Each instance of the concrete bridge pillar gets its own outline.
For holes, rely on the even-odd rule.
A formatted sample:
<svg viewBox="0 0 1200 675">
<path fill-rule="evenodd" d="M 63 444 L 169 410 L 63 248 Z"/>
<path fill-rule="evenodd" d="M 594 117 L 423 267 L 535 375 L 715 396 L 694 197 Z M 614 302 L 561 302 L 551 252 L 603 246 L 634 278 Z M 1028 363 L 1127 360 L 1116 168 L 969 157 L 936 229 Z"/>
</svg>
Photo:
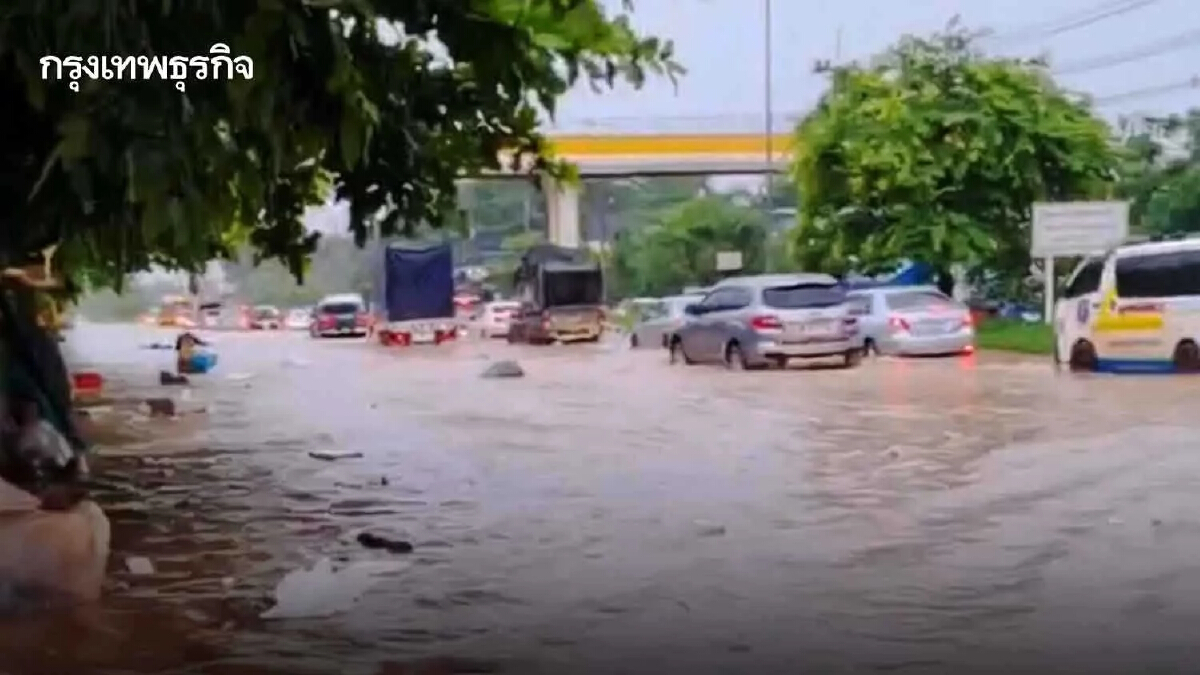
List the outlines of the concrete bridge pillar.
<svg viewBox="0 0 1200 675">
<path fill-rule="evenodd" d="M 565 247 L 576 248 L 582 245 L 580 206 L 580 184 L 563 184 L 549 176 L 543 176 L 542 181 L 542 190 L 546 200 L 547 230 L 547 238 L 550 243 Z"/>
</svg>

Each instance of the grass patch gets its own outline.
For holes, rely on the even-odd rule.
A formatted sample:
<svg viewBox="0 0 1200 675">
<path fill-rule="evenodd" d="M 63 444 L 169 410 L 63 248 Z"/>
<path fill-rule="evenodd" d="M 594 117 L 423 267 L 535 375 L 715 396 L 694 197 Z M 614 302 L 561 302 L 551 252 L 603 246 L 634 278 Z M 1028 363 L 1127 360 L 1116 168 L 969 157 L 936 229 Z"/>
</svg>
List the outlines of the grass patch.
<svg viewBox="0 0 1200 675">
<path fill-rule="evenodd" d="M 1054 352 L 1054 335 L 1052 326 L 1044 323 L 1032 323 L 996 318 L 990 318 L 981 322 L 976 328 L 976 344 L 979 349 L 1015 352 L 1028 354 L 1049 355 Z"/>
</svg>

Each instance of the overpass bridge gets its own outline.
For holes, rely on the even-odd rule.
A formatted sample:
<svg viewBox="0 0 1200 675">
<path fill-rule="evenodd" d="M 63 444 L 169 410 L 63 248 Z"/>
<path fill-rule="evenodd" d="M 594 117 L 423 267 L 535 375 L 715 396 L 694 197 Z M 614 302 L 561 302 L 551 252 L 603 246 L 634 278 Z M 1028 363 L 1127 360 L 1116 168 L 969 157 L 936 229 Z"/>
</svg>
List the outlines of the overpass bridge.
<svg viewBox="0 0 1200 675">
<path fill-rule="evenodd" d="M 796 116 L 780 116 L 772 120 L 772 133 L 766 133 L 766 121 L 762 115 L 666 118 L 615 118 L 577 122 L 570 130 L 552 128 L 547 135 L 555 154 L 577 166 L 581 177 L 629 177 L 679 175 L 758 175 L 785 170 L 791 159 Z M 581 246 L 580 186 L 561 184 L 547 177 L 543 179 L 543 193 L 547 201 L 548 240 L 556 244 L 573 247 Z"/>
</svg>

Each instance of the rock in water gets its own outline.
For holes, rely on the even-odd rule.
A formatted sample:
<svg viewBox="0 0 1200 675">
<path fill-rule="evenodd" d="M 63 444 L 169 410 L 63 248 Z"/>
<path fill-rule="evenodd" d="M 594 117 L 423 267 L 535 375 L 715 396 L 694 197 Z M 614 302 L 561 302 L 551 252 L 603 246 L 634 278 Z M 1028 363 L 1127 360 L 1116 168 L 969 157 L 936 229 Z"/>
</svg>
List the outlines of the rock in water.
<svg viewBox="0 0 1200 675">
<path fill-rule="evenodd" d="M 482 372 L 482 377 L 487 378 L 519 378 L 525 375 L 523 368 L 515 361 L 510 360 L 502 360 L 492 364 Z"/>
</svg>

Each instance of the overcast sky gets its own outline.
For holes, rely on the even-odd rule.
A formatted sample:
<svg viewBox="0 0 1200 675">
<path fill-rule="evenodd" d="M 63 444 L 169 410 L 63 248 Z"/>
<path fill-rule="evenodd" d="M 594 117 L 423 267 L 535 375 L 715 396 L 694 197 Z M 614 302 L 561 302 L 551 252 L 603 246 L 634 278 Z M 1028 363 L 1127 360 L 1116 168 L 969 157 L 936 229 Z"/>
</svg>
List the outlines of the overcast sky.
<svg viewBox="0 0 1200 675">
<path fill-rule="evenodd" d="M 1200 0 L 835 0 L 827 2 L 771 0 L 771 49 L 773 110 L 777 126 L 807 110 L 823 92 L 827 79 L 811 72 L 816 59 L 834 59 L 839 49 L 844 60 L 876 54 L 905 33 L 926 34 L 941 29 L 956 14 L 969 29 L 994 29 L 996 38 L 984 44 L 995 52 L 1011 55 L 1048 55 L 1057 66 L 1078 71 L 1059 77 L 1069 87 L 1101 98 L 1178 82 L 1200 73 Z M 634 23 L 645 32 L 674 40 L 679 60 L 689 71 L 676 86 L 657 80 L 640 90 L 623 87 L 597 95 L 582 87 L 562 101 L 556 123 L 558 130 L 596 133 L 760 131 L 765 129 L 766 0 L 635 0 Z M 1103 114 L 1114 119 L 1118 114 L 1174 112 L 1200 104 L 1200 89 L 1182 89 L 1155 96 L 1137 96 L 1103 107 Z M 332 207 L 311 213 L 310 226 L 327 231 L 344 230 L 344 212 Z M 1179 42 L 1188 46 L 1145 58 L 1127 59 L 1131 53 L 1158 48 L 1183 33 Z M 1125 61 L 1106 67 L 1078 68 L 1096 60 Z M 1104 11 L 1113 15 L 1101 20 L 1092 20 Z M 619 0 L 606 0 L 611 7 L 619 7 Z"/>
</svg>

